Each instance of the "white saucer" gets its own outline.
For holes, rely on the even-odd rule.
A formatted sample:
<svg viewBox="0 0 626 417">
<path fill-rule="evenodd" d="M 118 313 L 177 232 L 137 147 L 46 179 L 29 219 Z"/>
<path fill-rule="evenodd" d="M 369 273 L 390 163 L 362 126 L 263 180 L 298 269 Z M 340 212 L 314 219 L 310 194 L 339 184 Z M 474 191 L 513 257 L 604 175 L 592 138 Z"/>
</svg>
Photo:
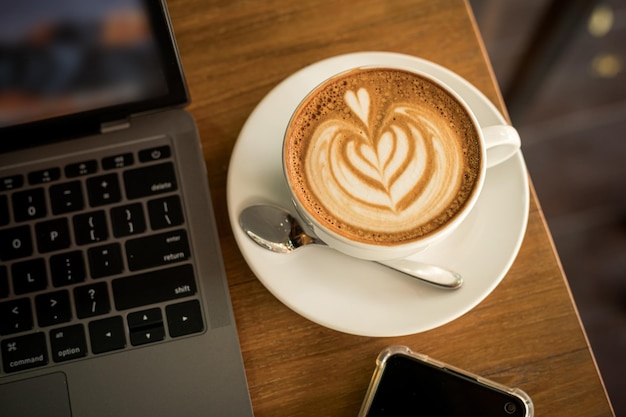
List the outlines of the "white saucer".
<svg viewBox="0 0 626 417">
<path fill-rule="evenodd" d="M 481 125 L 504 123 L 504 118 L 486 97 L 468 82 L 446 69 L 428 61 L 405 55 L 377 52 L 363 52 L 333 57 L 304 68 L 281 82 L 257 106 L 242 129 L 230 161 L 227 190 L 229 216 L 237 243 L 251 269 L 270 292 L 291 309 L 316 323 L 339 331 L 358 335 L 384 337 L 411 334 L 428 330 L 454 320 L 480 303 L 501 281 L 516 257 L 524 235 L 528 218 L 529 192 L 526 168 L 521 152 L 499 166 L 489 169 L 484 188 L 474 210 L 454 235 L 420 253 L 412 258 L 447 266 L 461 273 L 465 280 L 464 286 L 458 291 L 440 290 L 374 263 L 353 259 L 325 247 L 310 246 L 288 255 L 273 253 L 256 245 L 239 228 L 238 215 L 246 206 L 259 203 L 275 204 L 294 211 L 283 179 L 281 157 L 283 135 L 291 114 L 307 91 L 335 73 L 359 66 L 376 64 L 406 66 L 427 72 L 440 79 L 458 92 L 474 111 Z"/>
</svg>

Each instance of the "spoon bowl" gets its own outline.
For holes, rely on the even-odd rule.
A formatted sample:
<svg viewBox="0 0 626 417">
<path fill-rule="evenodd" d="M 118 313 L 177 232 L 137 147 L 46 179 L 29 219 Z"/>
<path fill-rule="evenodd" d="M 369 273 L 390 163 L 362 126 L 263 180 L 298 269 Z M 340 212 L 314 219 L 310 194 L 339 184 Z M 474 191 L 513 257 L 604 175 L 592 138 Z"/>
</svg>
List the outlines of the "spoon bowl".
<svg viewBox="0 0 626 417">
<path fill-rule="evenodd" d="M 284 209 L 269 205 L 255 205 L 245 208 L 241 213 L 239 219 L 240 226 L 247 236 L 260 246 L 277 253 L 288 254 L 304 246 L 312 244 L 327 245 L 310 232 L 306 232 L 297 219 Z M 462 285 L 463 279 L 460 274 L 443 267 L 406 259 L 389 261 L 379 261 L 375 263 L 383 265 L 422 281 L 441 288 L 450 289 L 459 289 Z"/>
</svg>

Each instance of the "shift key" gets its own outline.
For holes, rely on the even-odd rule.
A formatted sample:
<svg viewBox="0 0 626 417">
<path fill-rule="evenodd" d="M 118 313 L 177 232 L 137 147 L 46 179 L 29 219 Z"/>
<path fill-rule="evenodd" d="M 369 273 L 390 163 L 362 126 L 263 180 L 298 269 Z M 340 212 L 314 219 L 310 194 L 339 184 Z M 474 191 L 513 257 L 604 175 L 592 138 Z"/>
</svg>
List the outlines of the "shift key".
<svg viewBox="0 0 626 417">
<path fill-rule="evenodd" d="M 190 251 L 186 230 L 176 230 L 168 232 L 129 240 L 126 243 L 126 251 L 130 270 L 135 271 L 179 262 L 187 260 L 190 256 Z"/>
<path fill-rule="evenodd" d="M 172 268 L 157 270 L 132 276 L 119 278 L 112 281 L 113 294 L 115 305 L 118 310 L 124 310 L 148 305 L 189 296 L 195 294 L 197 290 L 196 287 L 193 268 L 189 263 Z"/>
</svg>

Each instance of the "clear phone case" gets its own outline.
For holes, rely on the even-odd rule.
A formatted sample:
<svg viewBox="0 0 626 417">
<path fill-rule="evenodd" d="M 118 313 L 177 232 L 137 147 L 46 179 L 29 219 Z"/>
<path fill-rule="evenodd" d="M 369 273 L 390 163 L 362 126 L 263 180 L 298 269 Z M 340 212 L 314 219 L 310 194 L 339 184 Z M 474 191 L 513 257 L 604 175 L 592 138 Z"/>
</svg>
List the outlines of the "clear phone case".
<svg viewBox="0 0 626 417">
<path fill-rule="evenodd" d="M 441 362 L 433 359 L 428 356 L 413 351 L 409 348 L 405 346 L 391 346 L 384 349 L 379 355 L 376 361 L 376 367 L 359 413 L 357 417 L 366 417 L 371 405 L 380 382 L 387 362 L 389 358 L 395 355 L 405 355 L 424 363 L 429 364 L 441 369 L 446 369 L 466 377 L 486 386 L 494 389 L 514 396 L 521 400 L 526 406 L 526 410 L 525 417 L 533 417 L 534 413 L 534 407 L 531 399 L 525 392 L 518 388 L 511 388 L 461 369 Z"/>
</svg>

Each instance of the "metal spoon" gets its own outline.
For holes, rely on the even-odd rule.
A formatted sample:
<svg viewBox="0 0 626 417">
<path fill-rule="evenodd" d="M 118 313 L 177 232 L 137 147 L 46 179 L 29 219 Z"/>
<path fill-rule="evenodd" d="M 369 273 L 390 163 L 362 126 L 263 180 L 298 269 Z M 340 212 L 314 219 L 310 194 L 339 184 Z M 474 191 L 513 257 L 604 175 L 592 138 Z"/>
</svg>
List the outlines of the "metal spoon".
<svg viewBox="0 0 626 417">
<path fill-rule="evenodd" d="M 297 220 L 289 213 L 281 208 L 269 205 L 254 205 L 243 210 L 239 218 L 240 226 L 249 237 L 260 246 L 277 253 L 290 253 L 299 248 L 311 244 L 326 244 L 311 234 L 307 234 Z M 442 267 L 404 259 L 390 261 L 379 261 L 378 263 L 438 287 L 449 289 L 457 289 L 462 285 L 463 279 L 461 275 Z"/>
</svg>

